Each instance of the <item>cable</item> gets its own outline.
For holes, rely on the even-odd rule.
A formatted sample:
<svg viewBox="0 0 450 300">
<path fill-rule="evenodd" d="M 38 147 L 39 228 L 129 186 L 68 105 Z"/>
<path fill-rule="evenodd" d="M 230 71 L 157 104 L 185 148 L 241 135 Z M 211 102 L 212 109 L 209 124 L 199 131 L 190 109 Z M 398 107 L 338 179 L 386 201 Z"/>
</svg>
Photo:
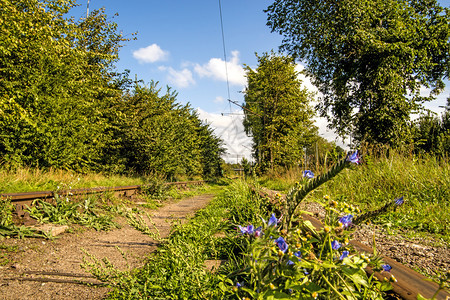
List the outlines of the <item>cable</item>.
<svg viewBox="0 0 450 300">
<path fill-rule="evenodd" d="M 229 80 L 228 76 L 227 59 L 226 52 L 225 41 L 223 25 L 223 21 L 222 10 L 221 1 L 219 0 L 219 5 L 220 19 L 221 27 L 222 39 L 223 49 L 225 64 L 226 79 L 227 85 L 228 99 L 231 99 L 230 95 Z M 230 104 L 230 113 L 231 111 L 231 102 Z"/>
</svg>

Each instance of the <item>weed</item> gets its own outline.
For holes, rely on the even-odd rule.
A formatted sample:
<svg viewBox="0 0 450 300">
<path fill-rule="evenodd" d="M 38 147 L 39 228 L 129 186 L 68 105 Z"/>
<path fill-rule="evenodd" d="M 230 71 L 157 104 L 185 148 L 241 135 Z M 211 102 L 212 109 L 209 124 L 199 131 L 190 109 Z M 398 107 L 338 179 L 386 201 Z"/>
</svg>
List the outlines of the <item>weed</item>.
<svg viewBox="0 0 450 300">
<path fill-rule="evenodd" d="M 55 204 L 50 203 L 39 199 L 35 201 L 34 205 L 28 209 L 30 216 L 37 219 L 40 223 L 49 223 L 70 225 L 74 223 L 93 228 L 97 230 L 107 230 L 118 227 L 118 224 L 113 221 L 113 216 L 109 214 L 103 214 L 96 209 L 96 202 L 94 198 L 87 198 L 82 202 L 72 202 L 68 197 L 62 198 L 55 193 L 54 201 L 55 199 Z"/>
</svg>

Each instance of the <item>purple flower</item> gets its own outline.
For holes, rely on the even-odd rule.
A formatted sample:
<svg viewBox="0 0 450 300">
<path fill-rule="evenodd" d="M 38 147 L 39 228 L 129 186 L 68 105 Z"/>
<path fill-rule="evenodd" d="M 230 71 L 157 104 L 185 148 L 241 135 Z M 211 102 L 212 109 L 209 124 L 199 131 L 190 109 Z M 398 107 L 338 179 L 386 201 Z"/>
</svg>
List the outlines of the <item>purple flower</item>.
<svg viewBox="0 0 450 300">
<path fill-rule="evenodd" d="M 261 226 L 259 227 L 256 229 L 255 228 L 254 235 L 256 237 L 260 237 L 262 234 L 262 228 Z"/>
<path fill-rule="evenodd" d="M 401 197 L 397 199 L 396 198 L 395 204 L 398 206 L 402 205 L 404 202 L 404 197 L 403 196 Z"/>
<path fill-rule="evenodd" d="M 238 226 L 241 232 L 241 234 L 253 234 L 254 232 L 254 226 L 252 225 L 248 225 L 247 227 L 243 227 L 239 225 L 240 226 Z"/>
<path fill-rule="evenodd" d="M 275 240 L 275 241 L 281 251 L 284 253 L 288 250 L 288 245 L 285 241 L 283 237 L 280 237 Z"/>
<path fill-rule="evenodd" d="M 247 227 L 243 227 L 239 225 L 238 224 L 239 229 L 241 232 L 241 234 L 245 234 L 248 233 Z"/>
<path fill-rule="evenodd" d="M 278 219 L 276 217 L 274 213 L 272 213 L 272 214 L 268 221 L 268 226 L 272 226 L 276 227 L 278 223 Z"/>
<path fill-rule="evenodd" d="M 297 257 L 298 257 L 298 261 L 300 261 L 302 256 L 301 251 L 296 251 L 298 252 L 294 252 L 293 255 Z M 289 265 L 293 265 L 295 263 L 290 260 L 288 260 L 287 264 Z"/>
<path fill-rule="evenodd" d="M 303 170 L 303 177 L 305 177 L 309 179 L 310 179 L 314 178 L 314 174 L 313 172 L 309 170 L 305 170 L 304 172 Z"/>
<path fill-rule="evenodd" d="M 387 264 L 383 264 L 381 267 L 383 268 L 383 271 L 390 272 L 390 270 L 393 268 L 391 266 Z"/>
<path fill-rule="evenodd" d="M 331 242 L 332 249 L 335 250 L 339 249 L 341 246 L 341 244 L 337 241 L 335 240 Z"/>
<path fill-rule="evenodd" d="M 339 221 L 342 225 L 343 228 L 346 228 L 350 226 L 352 221 L 353 215 L 349 214 L 349 215 L 344 216 L 339 219 Z"/>
<path fill-rule="evenodd" d="M 238 282 L 237 281 L 236 286 L 237 288 L 241 288 L 243 286 Z"/>
<path fill-rule="evenodd" d="M 355 152 L 347 156 L 347 161 L 350 161 L 348 162 L 359 164 L 359 159 L 358 150 L 355 151 Z"/>
<path fill-rule="evenodd" d="M 339 259 L 339 260 L 343 260 L 345 258 L 349 255 L 349 251 L 345 250 L 344 250 L 342 254 Z"/>
</svg>

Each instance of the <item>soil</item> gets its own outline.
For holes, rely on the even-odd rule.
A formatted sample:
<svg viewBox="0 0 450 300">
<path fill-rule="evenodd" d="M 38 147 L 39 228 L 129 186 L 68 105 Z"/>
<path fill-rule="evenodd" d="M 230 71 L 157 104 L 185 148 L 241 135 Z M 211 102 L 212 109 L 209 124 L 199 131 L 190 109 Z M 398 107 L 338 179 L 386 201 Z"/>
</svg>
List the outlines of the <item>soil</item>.
<svg viewBox="0 0 450 300">
<path fill-rule="evenodd" d="M 88 257 L 86 253 L 98 259 L 106 258 L 120 270 L 133 269 L 143 265 L 148 254 L 156 250 L 158 243 L 150 237 L 138 231 L 127 224 L 125 219 L 121 218 L 117 220 L 123 227 L 109 231 L 98 231 L 77 227 L 70 233 L 63 233 L 54 240 L 32 239 L 5 239 L 0 243 L 5 246 L 17 246 L 17 251 L 7 253 L 9 263 L 0 267 L 0 299 L 103 299 L 107 294 L 109 289 L 80 267 L 84 257 Z M 167 237 L 171 229 L 171 220 L 178 219 L 183 223 L 199 209 L 206 207 L 213 195 L 206 194 L 171 202 L 156 210 L 147 210 L 157 228 L 162 238 Z M 126 261 L 117 247 L 126 253 Z"/>
</svg>

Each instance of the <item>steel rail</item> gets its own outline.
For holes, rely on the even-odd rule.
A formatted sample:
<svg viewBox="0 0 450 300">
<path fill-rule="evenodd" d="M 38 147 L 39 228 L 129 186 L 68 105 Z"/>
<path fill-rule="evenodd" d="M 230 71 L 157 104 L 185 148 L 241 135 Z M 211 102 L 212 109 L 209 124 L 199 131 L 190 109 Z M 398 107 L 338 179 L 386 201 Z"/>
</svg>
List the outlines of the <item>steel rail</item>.
<svg viewBox="0 0 450 300">
<path fill-rule="evenodd" d="M 98 194 L 107 192 L 111 192 L 118 197 L 131 197 L 149 186 L 147 185 L 133 185 L 129 186 L 102 187 L 90 188 L 85 188 L 54 191 L 40 191 L 16 193 L 6 193 L 0 194 L 0 200 L 10 200 L 16 208 L 16 212 L 19 216 L 23 216 L 23 211 L 26 207 L 31 205 L 34 200 L 39 199 L 45 200 L 48 199 L 52 199 L 56 197 L 56 195 L 64 197 L 75 197 L 75 198 L 92 194 Z M 205 181 L 184 181 L 182 182 L 168 182 L 163 184 L 168 185 L 174 185 L 182 187 L 186 187 L 188 185 L 196 185 L 205 183 Z"/>
</svg>

